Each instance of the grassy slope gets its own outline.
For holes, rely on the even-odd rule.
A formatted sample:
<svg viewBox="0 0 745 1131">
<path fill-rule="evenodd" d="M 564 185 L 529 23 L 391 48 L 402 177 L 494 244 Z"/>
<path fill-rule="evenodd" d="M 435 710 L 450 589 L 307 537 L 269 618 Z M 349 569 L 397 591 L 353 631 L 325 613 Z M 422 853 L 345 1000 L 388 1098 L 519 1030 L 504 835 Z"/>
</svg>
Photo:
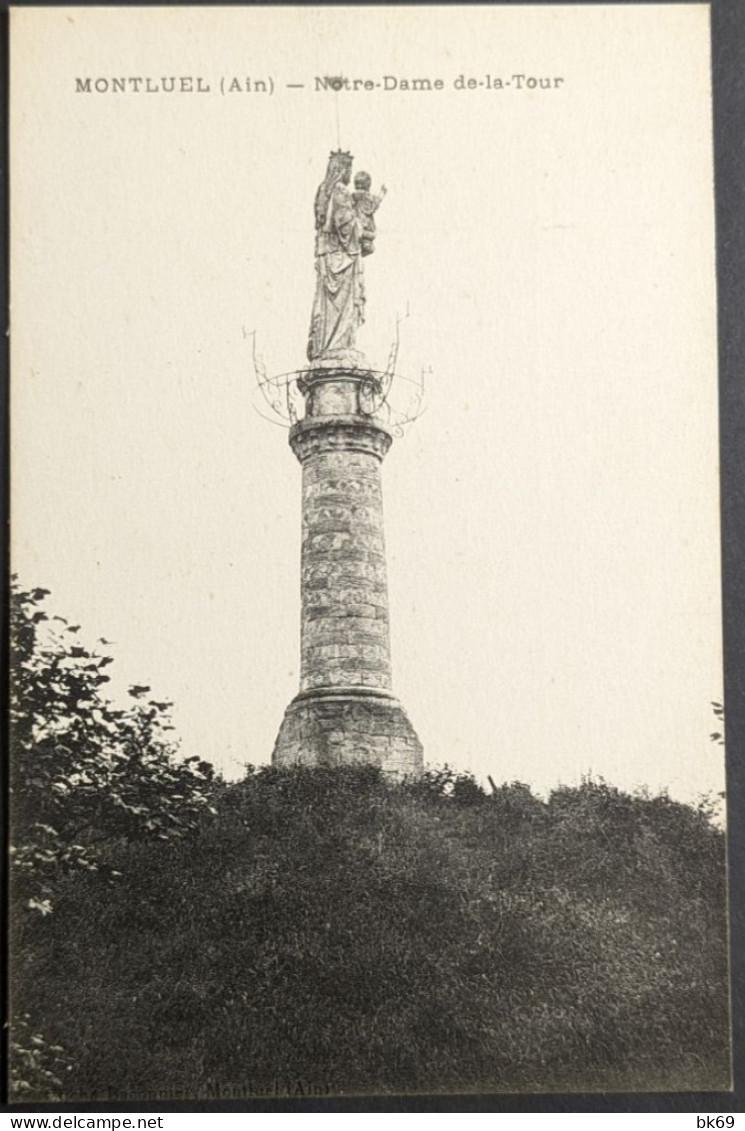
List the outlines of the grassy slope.
<svg viewBox="0 0 745 1131">
<path fill-rule="evenodd" d="M 224 790 L 217 818 L 189 843 L 111 848 L 124 877 L 109 888 L 93 875 L 67 878 L 52 916 L 21 928 L 15 951 L 16 1011 L 26 1010 L 71 1057 L 63 1088 L 66 1098 L 200 1095 L 223 1088 L 271 1090 L 276 1084 L 337 1092 L 609 1089 L 722 1089 L 728 1086 L 724 840 L 699 813 L 664 799 L 632 798 L 597 783 L 557 792 L 546 805 L 520 786 L 505 787 L 491 799 L 466 788 L 460 800 L 388 786 L 370 770 L 261 773 Z"/>
</svg>

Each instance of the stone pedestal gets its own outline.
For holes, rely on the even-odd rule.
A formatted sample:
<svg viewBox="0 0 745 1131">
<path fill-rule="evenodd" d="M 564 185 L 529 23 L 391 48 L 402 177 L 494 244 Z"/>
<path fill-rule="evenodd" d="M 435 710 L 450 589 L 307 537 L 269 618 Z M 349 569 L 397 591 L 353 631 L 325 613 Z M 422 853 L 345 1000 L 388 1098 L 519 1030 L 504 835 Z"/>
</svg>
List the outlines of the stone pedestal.
<svg viewBox="0 0 745 1131">
<path fill-rule="evenodd" d="M 373 763 L 396 775 L 417 774 L 422 768 L 422 748 L 403 708 L 392 693 L 388 605 L 380 467 L 392 441 L 391 434 L 374 413 L 379 386 L 375 377 L 363 370 L 320 368 L 307 374 L 300 386 L 306 401 L 306 416 L 291 428 L 290 443 L 303 468 L 301 663 L 300 692 L 287 709 L 273 753 L 274 764 L 322 764 Z"/>
</svg>

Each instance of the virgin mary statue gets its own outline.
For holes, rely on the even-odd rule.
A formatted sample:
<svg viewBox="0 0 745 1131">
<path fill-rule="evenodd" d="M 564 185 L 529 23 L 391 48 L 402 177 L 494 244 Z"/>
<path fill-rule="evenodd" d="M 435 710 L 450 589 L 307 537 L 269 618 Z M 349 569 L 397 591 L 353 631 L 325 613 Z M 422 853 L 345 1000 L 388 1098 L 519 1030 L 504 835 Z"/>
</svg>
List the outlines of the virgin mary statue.
<svg viewBox="0 0 745 1131">
<path fill-rule="evenodd" d="M 352 155 L 341 151 L 331 152 L 325 177 L 317 191 L 315 201 L 315 249 L 316 283 L 307 351 L 309 362 L 358 366 L 363 357 L 355 348 L 356 330 L 363 323 L 365 306 L 360 240 L 362 226 L 348 187 L 351 177 Z"/>
</svg>

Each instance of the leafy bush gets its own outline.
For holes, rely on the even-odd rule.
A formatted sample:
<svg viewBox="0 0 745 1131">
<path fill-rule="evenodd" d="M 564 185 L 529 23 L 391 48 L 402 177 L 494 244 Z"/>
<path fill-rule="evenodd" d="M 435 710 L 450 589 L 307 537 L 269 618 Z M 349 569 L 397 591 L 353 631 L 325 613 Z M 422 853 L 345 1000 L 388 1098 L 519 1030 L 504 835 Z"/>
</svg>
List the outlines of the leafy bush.
<svg viewBox="0 0 745 1131">
<path fill-rule="evenodd" d="M 114 841 L 151 837 L 162 841 L 178 838 L 197 828 L 203 814 L 211 809 L 214 769 L 196 757 L 177 762 L 168 704 L 148 697 L 149 687 L 131 686 L 132 705 L 122 710 L 106 700 L 102 692 L 111 658 L 85 648 L 78 639 L 78 626 L 71 626 L 60 616 L 51 617 L 41 606 L 49 592 L 40 588 L 23 591 L 15 584 L 11 596 L 11 683 L 10 690 L 12 859 L 15 896 L 41 915 L 52 913 L 58 877 L 73 871 L 102 871 L 112 877 L 116 872 L 107 864 L 105 846 Z"/>
<path fill-rule="evenodd" d="M 486 795 L 471 772 L 458 772 L 446 764 L 441 767 L 427 767 L 420 777 L 408 783 L 408 790 L 411 795 L 424 800 L 429 799 L 437 803 L 443 798 L 450 798 L 457 803 L 463 805 L 475 804 L 483 800 Z"/>
<path fill-rule="evenodd" d="M 49 1044 L 42 1033 L 34 1030 L 29 1014 L 23 1014 L 15 1018 L 9 1045 L 9 1091 L 14 1098 L 58 1100 L 64 1096 L 64 1078 L 66 1073 L 72 1071 L 71 1060 L 62 1046 Z"/>
<path fill-rule="evenodd" d="M 495 1090 L 724 1088 L 729 1078 L 723 835 L 693 810 L 661 798 L 630 797 L 600 782 L 559 790 L 545 803 L 518 782 L 459 805 L 452 790 L 393 785 L 370 766 L 337 769 L 251 770 L 245 781 L 222 789 L 216 821 L 204 826 L 195 841 L 120 844 L 115 863 L 125 875 L 113 888 L 94 873 L 72 872 L 61 886 L 57 915 L 27 920 L 16 953 L 27 957 L 15 977 L 23 1008 L 46 1019 L 51 1039 L 75 1054 L 64 1080 L 65 1098 L 239 1095 L 288 1090 L 346 1092 Z"/>
<path fill-rule="evenodd" d="M 10 601 L 11 897 L 16 913 L 15 929 L 24 935 L 23 915 L 45 918 L 53 913 L 66 876 L 94 872 L 100 881 L 114 881 L 122 874 L 115 864 L 115 845 L 144 840 L 172 842 L 196 831 L 206 812 L 215 812 L 211 801 L 217 785 L 212 767 L 196 757 L 179 763 L 169 716 L 170 704 L 147 698 L 149 687 L 131 686 L 132 705 L 121 710 L 102 695 L 111 658 L 81 645 L 77 629 L 60 616 L 51 617 L 42 606 L 49 591 L 39 588 L 23 591 L 14 581 Z M 64 1047 L 49 1040 L 14 998 L 9 1057 L 13 1095 L 58 1099 L 72 1065 Z M 34 1018 L 46 1017 L 46 1006 L 41 1002 Z"/>
</svg>

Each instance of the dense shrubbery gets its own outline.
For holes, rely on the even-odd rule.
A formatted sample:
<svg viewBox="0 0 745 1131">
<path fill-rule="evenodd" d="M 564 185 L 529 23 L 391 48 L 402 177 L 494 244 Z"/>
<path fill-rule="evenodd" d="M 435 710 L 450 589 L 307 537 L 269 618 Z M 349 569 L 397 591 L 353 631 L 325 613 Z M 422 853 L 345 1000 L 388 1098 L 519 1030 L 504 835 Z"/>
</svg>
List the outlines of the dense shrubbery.
<svg viewBox="0 0 745 1131">
<path fill-rule="evenodd" d="M 370 768 L 340 770 L 259 771 L 223 791 L 216 819 L 194 838 L 166 844 L 120 844 L 111 858 L 123 878 L 107 887 L 96 874 L 70 874 L 60 886 L 55 915 L 22 921 L 15 945 L 18 1005 L 44 1022 L 46 1039 L 74 1055 L 59 1095 L 70 1097 L 196 1095 L 303 1087 L 341 1091 L 719 1088 L 727 1086 L 727 994 L 723 837 L 700 813 L 662 798 L 629 797 L 599 782 L 558 791 L 544 804 L 518 783 L 476 800 L 472 790 L 392 786 Z"/>
<path fill-rule="evenodd" d="M 110 1099 L 296 1092 L 725 1088 L 729 1081 L 724 840 L 705 807 L 696 810 L 661 797 L 629 796 L 600 781 L 556 790 L 545 803 L 521 783 L 504 784 L 487 796 L 472 777 L 443 768 L 409 784 L 390 784 L 374 768 L 250 770 L 242 783 L 216 786 L 204 764 L 178 765 L 163 732 L 165 705 L 137 697 L 131 710 L 117 713 L 100 696 L 101 659 L 37 635 L 41 590 L 19 599 L 16 641 L 14 815 L 21 862 L 14 885 L 12 1066 L 17 1099 Z M 54 831 L 50 858 L 35 859 L 42 823 Z"/>
<path fill-rule="evenodd" d="M 11 595 L 11 684 L 10 688 L 12 835 L 11 855 L 16 896 L 42 915 L 51 913 L 58 879 L 71 871 L 88 870 L 115 875 L 106 858 L 108 847 L 118 840 L 153 838 L 165 841 L 182 836 L 197 827 L 203 814 L 211 809 L 210 796 L 215 779 L 211 765 L 196 758 L 178 762 L 169 715 L 170 704 L 147 698 L 149 687 L 131 686 L 132 705 L 122 710 L 106 699 L 102 689 L 109 679 L 105 671 L 112 658 L 82 646 L 77 635 L 79 626 L 70 626 L 63 617 L 49 615 L 42 606 L 49 591 L 38 588 L 24 592 L 15 586 Z"/>
<path fill-rule="evenodd" d="M 211 800 L 218 784 L 211 766 L 197 758 L 178 761 L 169 715 L 170 704 L 148 698 L 149 687 L 130 687 L 131 705 L 120 709 L 103 694 L 111 658 L 80 643 L 78 628 L 42 608 L 49 591 L 39 588 L 24 591 L 14 583 L 10 596 L 11 897 L 18 916 L 45 917 L 52 915 L 66 877 L 81 872 L 95 873 L 99 883 L 115 883 L 122 874 L 113 864 L 118 846 L 133 842 L 170 842 L 195 832 L 207 813 L 215 813 Z M 10 1045 L 11 1083 L 14 1095 L 53 1094 L 62 1089 L 71 1058 L 37 1029 L 45 1009 L 34 1018 L 14 1004 Z M 18 951 L 17 970 L 22 970 L 28 956 Z"/>
</svg>

